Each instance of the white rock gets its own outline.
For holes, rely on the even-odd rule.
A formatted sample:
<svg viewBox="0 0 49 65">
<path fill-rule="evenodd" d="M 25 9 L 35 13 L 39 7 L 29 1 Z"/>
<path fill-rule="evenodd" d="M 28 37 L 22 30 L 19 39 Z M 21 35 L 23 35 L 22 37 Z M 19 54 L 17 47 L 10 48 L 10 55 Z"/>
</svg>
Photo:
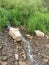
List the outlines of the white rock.
<svg viewBox="0 0 49 65">
<path fill-rule="evenodd" d="M 15 54 L 15 58 L 18 62 L 19 58 L 19 55 L 17 54 Z"/>
<path fill-rule="evenodd" d="M 43 37 L 44 37 L 45 34 L 39 30 L 35 30 L 35 32 L 36 36 Z"/>
<path fill-rule="evenodd" d="M 13 39 L 17 41 L 21 41 L 22 38 L 21 33 L 20 33 L 18 28 L 14 28 L 10 27 L 9 32 L 9 34 Z"/>
</svg>

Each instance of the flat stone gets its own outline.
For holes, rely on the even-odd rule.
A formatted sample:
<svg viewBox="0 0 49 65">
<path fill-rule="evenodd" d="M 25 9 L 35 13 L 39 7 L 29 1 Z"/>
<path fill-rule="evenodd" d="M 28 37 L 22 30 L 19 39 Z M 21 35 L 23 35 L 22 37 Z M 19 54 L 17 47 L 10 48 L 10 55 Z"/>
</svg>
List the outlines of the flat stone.
<svg viewBox="0 0 49 65">
<path fill-rule="evenodd" d="M 7 65 L 7 62 L 2 62 L 2 65 Z"/>
<path fill-rule="evenodd" d="M 2 59 L 2 61 L 5 61 L 9 58 L 7 56 L 3 56 Z"/>
<path fill-rule="evenodd" d="M 47 60 L 49 59 L 45 58 L 44 57 L 43 62 L 47 63 L 49 61 Z"/>
<path fill-rule="evenodd" d="M 19 58 L 19 55 L 17 54 L 15 54 L 15 58 L 18 62 Z"/>
</svg>

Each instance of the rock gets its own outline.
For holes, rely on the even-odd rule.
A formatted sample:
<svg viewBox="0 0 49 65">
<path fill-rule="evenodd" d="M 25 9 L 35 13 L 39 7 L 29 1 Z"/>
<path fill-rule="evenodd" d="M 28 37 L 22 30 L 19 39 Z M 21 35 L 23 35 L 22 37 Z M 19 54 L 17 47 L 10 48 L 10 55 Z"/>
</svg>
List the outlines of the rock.
<svg viewBox="0 0 49 65">
<path fill-rule="evenodd" d="M 43 62 L 47 63 L 49 61 L 47 60 L 49 59 L 45 58 L 44 57 Z"/>
<path fill-rule="evenodd" d="M 34 37 L 28 34 L 26 34 L 27 38 L 32 39 Z"/>
<path fill-rule="evenodd" d="M 43 37 L 44 37 L 45 34 L 39 30 L 35 30 L 35 32 L 36 36 Z"/>
<path fill-rule="evenodd" d="M 47 48 L 49 48 L 49 44 L 48 44 L 44 46 Z"/>
<path fill-rule="evenodd" d="M 7 62 L 2 62 L 2 65 L 7 65 Z"/>
<path fill-rule="evenodd" d="M 0 46 L 0 50 L 2 50 L 3 46 L 1 44 Z"/>
<path fill-rule="evenodd" d="M 14 28 L 10 27 L 9 31 L 9 35 L 15 40 L 17 41 L 21 41 L 22 39 L 21 33 L 20 33 L 18 28 Z"/>
<path fill-rule="evenodd" d="M 46 38 L 49 39 L 49 36 L 45 35 Z"/>
<path fill-rule="evenodd" d="M 15 58 L 18 62 L 19 58 L 19 55 L 17 54 L 15 54 Z"/>
<path fill-rule="evenodd" d="M 22 58 L 24 58 L 25 61 L 26 59 L 26 54 L 24 54 L 23 53 Z"/>
<path fill-rule="evenodd" d="M 40 53 L 37 54 L 40 55 Z"/>
<path fill-rule="evenodd" d="M 9 58 L 7 56 L 3 56 L 2 59 L 2 61 L 5 61 Z"/>
<path fill-rule="evenodd" d="M 20 60 L 19 65 L 26 65 L 26 63 L 21 61 Z"/>
<path fill-rule="evenodd" d="M 26 55 L 24 51 L 21 53 L 21 57 L 25 60 L 26 60 Z"/>
</svg>

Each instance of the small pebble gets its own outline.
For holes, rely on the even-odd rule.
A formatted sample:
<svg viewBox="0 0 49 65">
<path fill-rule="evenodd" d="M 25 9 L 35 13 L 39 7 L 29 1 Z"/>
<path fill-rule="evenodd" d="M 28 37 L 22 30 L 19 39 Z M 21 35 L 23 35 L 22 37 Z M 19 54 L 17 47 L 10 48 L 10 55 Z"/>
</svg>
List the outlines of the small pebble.
<svg viewBox="0 0 49 65">
<path fill-rule="evenodd" d="M 15 58 L 18 62 L 19 58 L 19 55 L 17 54 L 15 54 Z"/>
<path fill-rule="evenodd" d="M 45 58 L 44 57 L 43 62 L 47 63 L 49 61 L 47 60 L 49 59 Z"/>
<path fill-rule="evenodd" d="M 2 61 L 5 61 L 9 58 L 7 56 L 3 56 L 2 59 Z"/>
<path fill-rule="evenodd" d="M 0 50 L 2 50 L 3 46 L 1 44 L 0 46 Z"/>
</svg>

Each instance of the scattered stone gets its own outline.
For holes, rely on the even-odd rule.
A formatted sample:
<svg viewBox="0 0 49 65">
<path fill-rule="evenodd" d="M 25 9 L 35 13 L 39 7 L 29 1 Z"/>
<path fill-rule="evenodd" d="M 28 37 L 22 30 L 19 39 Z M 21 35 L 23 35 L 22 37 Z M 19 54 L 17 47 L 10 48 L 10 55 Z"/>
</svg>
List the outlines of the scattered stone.
<svg viewBox="0 0 49 65">
<path fill-rule="evenodd" d="M 49 36 L 45 35 L 46 38 L 49 39 Z"/>
<path fill-rule="evenodd" d="M 1 43 L 2 44 L 4 44 L 3 40 Z"/>
<path fill-rule="evenodd" d="M 34 37 L 28 34 L 26 34 L 27 38 L 32 39 Z"/>
<path fill-rule="evenodd" d="M 17 54 L 15 54 L 15 58 L 18 62 L 19 58 L 19 55 Z"/>
<path fill-rule="evenodd" d="M 7 65 L 7 62 L 2 62 L 2 65 Z"/>
<path fill-rule="evenodd" d="M 0 50 L 2 50 L 3 46 L 1 44 L 0 46 Z"/>
<path fill-rule="evenodd" d="M 39 30 L 35 30 L 35 32 L 36 36 L 43 37 L 44 37 L 45 34 Z"/>
<path fill-rule="evenodd" d="M 19 65 L 26 65 L 26 63 L 21 61 L 20 60 Z"/>
<path fill-rule="evenodd" d="M 49 44 L 48 44 L 44 46 L 47 48 L 49 48 Z"/>
<path fill-rule="evenodd" d="M 40 53 L 37 54 L 40 55 Z"/>
<path fill-rule="evenodd" d="M 49 59 L 45 58 L 44 57 L 43 62 L 47 63 L 49 61 L 47 60 Z"/>
<path fill-rule="evenodd" d="M 22 58 L 24 58 L 25 61 L 26 59 L 26 54 L 24 54 L 23 53 Z"/>
<path fill-rule="evenodd" d="M 24 51 L 21 53 L 22 58 L 25 60 L 26 60 L 26 55 Z"/>
<path fill-rule="evenodd" d="M 18 28 L 14 28 L 10 27 L 9 31 L 9 35 L 15 40 L 17 41 L 21 41 L 22 39 L 21 33 L 20 33 Z"/>
<path fill-rule="evenodd" d="M 9 58 L 7 56 L 3 56 L 2 59 L 2 61 L 5 61 Z"/>
<path fill-rule="evenodd" d="M 16 40 L 14 40 L 14 43 L 16 43 Z"/>
</svg>

